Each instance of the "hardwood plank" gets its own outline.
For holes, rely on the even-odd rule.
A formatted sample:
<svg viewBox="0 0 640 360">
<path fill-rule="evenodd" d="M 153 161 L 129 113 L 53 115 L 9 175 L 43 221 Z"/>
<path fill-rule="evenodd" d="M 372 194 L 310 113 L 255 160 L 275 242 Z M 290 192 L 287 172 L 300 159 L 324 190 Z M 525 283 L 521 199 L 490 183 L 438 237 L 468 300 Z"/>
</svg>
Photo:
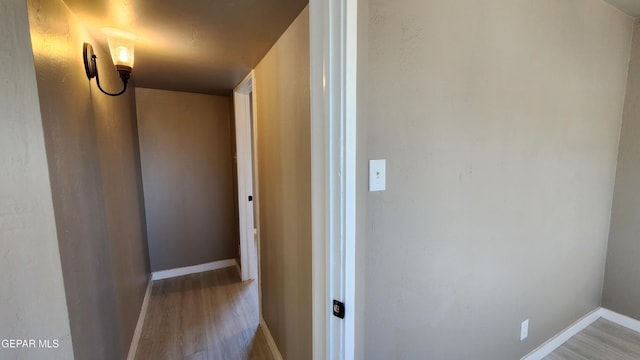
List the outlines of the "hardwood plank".
<svg viewBox="0 0 640 360">
<path fill-rule="evenodd" d="M 250 309 L 257 309 L 257 299 L 253 297 L 250 287 L 256 287 L 252 282 L 242 283 L 235 269 L 223 269 L 219 271 L 203 274 L 203 293 L 208 295 L 203 298 L 207 299 L 205 307 L 209 321 L 213 326 L 207 328 L 209 359 L 248 359 L 252 341 L 255 337 L 258 324 L 258 319 Z"/>
<path fill-rule="evenodd" d="M 593 339 L 583 333 L 579 333 L 564 345 L 575 353 L 579 354 L 586 359 L 593 360 L 616 359 L 623 359 L 624 354 L 620 353 L 617 349 L 606 344 Z"/>
<path fill-rule="evenodd" d="M 561 347 L 555 351 L 546 358 L 544 359 L 553 360 L 587 360 L 587 359 L 566 347 Z"/>
<path fill-rule="evenodd" d="M 238 274 L 235 268 L 227 268 L 208 272 L 154 282 L 147 315 L 136 357 L 137 360 L 178 360 L 273 360 L 270 351 L 259 325 L 257 294 L 257 285 L 253 282 L 241 282 Z"/>
<path fill-rule="evenodd" d="M 202 298 L 201 279 L 201 274 L 194 274 L 180 278 L 181 298 L 181 305 L 179 310 L 181 314 L 180 319 L 179 337 L 183 357 L 191 359 L 200 359 L 197 354 L 206 354 L 207 345 L 206 341 L 205 328 L 206 325 L 202 315 L 204 310 Z"/>
<path fill-rule="evenodd" d="M 586 329 L 585 334 L 589 335 L 593 339 L 610 347 L 614 348 L 625 356 L 633 358 L 638 358 L 636 354 L 640 354 L 640 339 L 635 341 L 630 341 L 626 338 L 628 334 L 620 332 L 620 329 L 613 328 L 609 330 L 601 328 L 599 323 L 596 326 Z"/>
<path fill-rule="evenodd" d="M 631 355 L 635 355 L 640 354 L 640 333 L 633 331 L 604 319 L 599 319 L 590 330 L 594 332 L 592 336 L 601 336 L 602 333 L 606 334 L 609 341 L 614 341 L 621 344 L 619 346 L 624 350 L 629 350 Z"/>
<path fill-rule="evenodd" d="M 261 327 L 257 329 L 256 336 L 252 343 L 250 351 L 250 359 L 255 360 L 272 360 L 271 350 L 268 345 L 264 334 Z"/>
<path fill-rule="evenodd" d="M 640 359 L 640 334 L 604 319 L 599 319 L 582 331 L 574 336 L 544 359 L 546 360 L 636 360 Z"/>
<path fill-rule="evenodd" d="M 140 350 L 136 354 L 136 359 L 180 359 L 182 354 L 179 353 L 178 340 L 178 329 L 180 313 L 174 310 L 180 306 L 180 296 L 179 283 L 172 279 L 154 285 L 149 304 L 150 311 L 146 318 L 142 333 Z"/>
</svg>

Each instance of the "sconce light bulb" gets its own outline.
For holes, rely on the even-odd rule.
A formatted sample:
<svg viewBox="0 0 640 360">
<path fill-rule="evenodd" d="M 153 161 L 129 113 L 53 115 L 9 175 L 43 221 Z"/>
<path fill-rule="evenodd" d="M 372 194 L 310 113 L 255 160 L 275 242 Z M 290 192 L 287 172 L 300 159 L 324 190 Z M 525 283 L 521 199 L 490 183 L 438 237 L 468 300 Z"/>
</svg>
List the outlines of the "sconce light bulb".
<svg viewBox="0 0 640 360">
<path fill-rule="evenodd" d="M 118 47 L 117 51 L 118 55 L 118 58 L 121 63 L 128 63 L 129 61 L 129 54 L 127 48 L 120 46 L 122 47 Z"/>
</svg>

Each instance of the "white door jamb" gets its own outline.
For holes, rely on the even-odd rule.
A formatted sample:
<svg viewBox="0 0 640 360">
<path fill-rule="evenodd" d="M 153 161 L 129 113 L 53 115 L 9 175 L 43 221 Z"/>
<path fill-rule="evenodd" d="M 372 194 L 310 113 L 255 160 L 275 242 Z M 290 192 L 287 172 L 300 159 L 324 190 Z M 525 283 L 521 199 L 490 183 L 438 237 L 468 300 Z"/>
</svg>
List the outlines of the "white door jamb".
<svg viewBox="0 0 640 360">
<path fill-rule="evenodd" d="M 233 96 L 235 115 L 236 143 L 237 175 L 240 240 L 240 263 L 242 281 L 258 278 L 256 234 L 254 228 L 258 228 L 254 222 L 254 206 L 256 206 L 257 194 L 254 194 L 254 186 L 253 151 L 252 137 L 251 102 L 250 97 L 254 95 L 255 80 L 253 81 L 253 70 L 234 90 Z"/>
<path fill-rule="evenodd" d="M 313 294 L 313 360 L 350 360 L 355 358 L 355 275 L 356 207 L 356 96 L 357 52 L 357 0 L 310 0 L 311 110 L 312 198 Z M 332 315 L 332 302 L 334 298 L 345 303 L 345 318 L 340 319 Z"/>
</svg>

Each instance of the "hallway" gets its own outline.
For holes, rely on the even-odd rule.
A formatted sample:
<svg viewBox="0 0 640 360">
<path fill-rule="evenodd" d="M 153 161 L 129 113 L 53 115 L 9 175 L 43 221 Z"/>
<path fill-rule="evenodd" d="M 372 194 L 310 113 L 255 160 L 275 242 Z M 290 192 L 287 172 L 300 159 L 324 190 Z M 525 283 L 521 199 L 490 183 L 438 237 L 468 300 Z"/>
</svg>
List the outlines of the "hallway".
<svg viewBox="0 0 640 360">
<path fill-rule="evenodd" d="M 257 295 L 257 286 L 255 281 L 241 282 L 237 267 L 228 267 L 223 269 L 162 280 L 154 282 L 142 333 L 136 356 L 136 360 L 173 360 L 177 359 L 200 360 L 272 360 L 266 340 L 259 326 Z"/>
</svg>

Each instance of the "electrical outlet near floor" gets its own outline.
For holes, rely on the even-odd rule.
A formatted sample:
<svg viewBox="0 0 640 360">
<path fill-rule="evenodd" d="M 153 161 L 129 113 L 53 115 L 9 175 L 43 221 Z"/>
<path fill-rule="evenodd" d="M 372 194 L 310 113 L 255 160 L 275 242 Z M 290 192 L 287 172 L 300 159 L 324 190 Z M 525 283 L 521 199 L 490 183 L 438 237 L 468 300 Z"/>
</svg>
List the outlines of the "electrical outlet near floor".
<svg viewBox="0 0 640 360">
<path fill-rule="evenodd" d="M 521 341 L 525 340 L 528 336 L 529 320 L 528 318 L 521 323 L 521 327 L 520 340 Z"/>
</svg>

